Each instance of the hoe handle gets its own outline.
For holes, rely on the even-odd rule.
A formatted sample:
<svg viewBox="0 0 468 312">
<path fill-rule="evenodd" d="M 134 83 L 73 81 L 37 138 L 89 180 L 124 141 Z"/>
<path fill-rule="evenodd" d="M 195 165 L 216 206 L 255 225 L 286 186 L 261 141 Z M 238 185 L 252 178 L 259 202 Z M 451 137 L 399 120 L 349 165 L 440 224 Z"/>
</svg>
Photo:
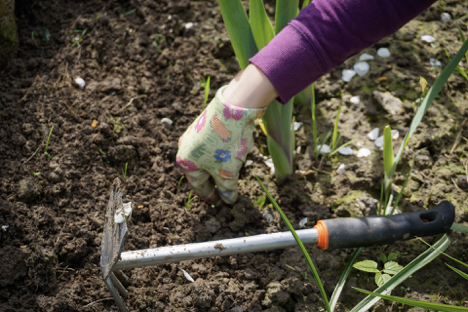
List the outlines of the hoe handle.
<svg viewBox="0 0 468 312">
<path fill-rule="evenodd" d="M 315 227 L 319 234 L 319 240 L 317 245 L 323 250 L 330 249 L 364 247 L 382 245 L 418 237 L 431 236 L 447 232 L 450 228 L 454 220 L 455 212 L 453 205 L 449 201 L 444 201 L 431 209 L 425 211 L 419 212 L 399 214 L 390 216 L 380 216 L 343 218 L 324 220 L 320 220 Z"/>
</svg>

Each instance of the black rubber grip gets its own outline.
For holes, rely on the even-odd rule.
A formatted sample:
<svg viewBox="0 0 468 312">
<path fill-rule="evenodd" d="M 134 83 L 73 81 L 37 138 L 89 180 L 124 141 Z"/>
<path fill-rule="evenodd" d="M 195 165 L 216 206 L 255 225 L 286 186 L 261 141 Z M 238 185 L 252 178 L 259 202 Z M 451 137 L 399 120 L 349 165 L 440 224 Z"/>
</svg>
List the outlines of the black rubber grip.
<svg viewBox="0 0 468 312">
<path fill-rule="evenodd" d="M 455 215 L 455 211 L 453 206 L 449 201 L 444 201 L 431 209 L 419 212 L 399 214 L 390 216 L 381 216 L 341 218 L 324 220 L 328 233 L 329 240 L 328 249 L 345 248 L 366 247 L 387 244 L 416 237 L 422 237 L 440 234 L 448 231 L 453 223 Z"/>
</svg>

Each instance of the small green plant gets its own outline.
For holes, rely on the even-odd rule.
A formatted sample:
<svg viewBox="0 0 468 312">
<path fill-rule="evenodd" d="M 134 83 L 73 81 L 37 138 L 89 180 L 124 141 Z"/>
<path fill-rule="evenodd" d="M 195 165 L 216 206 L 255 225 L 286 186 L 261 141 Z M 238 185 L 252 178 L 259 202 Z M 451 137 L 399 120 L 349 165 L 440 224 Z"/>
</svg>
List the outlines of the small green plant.
<svg viewBox="0 0 468 312">
<path fill-rule="evenodd" d="M 72 38 L 71 43 L 72 41 L 72 47 L 76 46 L 80 46 L 80 43 L 84 40 L 84 36 L 87 32 L 87 28 L 83 30 L 73 30 L 73 33 L 79 33 L 80 35 L 75 36 L 77 37 Z"/>
<path fill-rule="evenodd" d="M 179 180 L 177 187 L 176 195 L 178 192 L 179 192 L 182 181 L 185 177 L 185 175 L 182 175 Z"/>
<path fill-rule="evenodd" d="M 38 172 L 31 172 L 34 177 L 36 177 L 40 175 L 42 173 Z"/>
<path fill-rule="evenodd" d="M 264 195 L 263 195 L 257 199 L 254 203 L 254 205 L 258 206 L 260 209 L 264 209 L 263 207 L 265 204 L 266 200 L 266 196 Z"/>
<path fill-rule="evenodd" d="M 206 105 L 208 101 L 208 98 L 210 90 L 210 82 L 211 76 L 207 76 L 209 77 L 205 80 L 205 78 L 202 78 L 200 81 L 201 86 L 204 88 L 204 99 L 202 107 L 202 111 L 204 110 Z"/>
<path fill-rule="evenodd" d="M 128 163 L 125 163 L 125 165 L 123 169 L 122 170 L 122 174 L 123 178 L 126 178 L 127 174 L 127 169 Z"/>
<path fill-rule="evenodd" d="M 39 37 L 38 32 L 34 30 L 34 32 L 33 30 L 31 34 L 31 38 L 34 42 L 35 38 L 38 38 Z"/>
<path fill-rule="evenodd" d="M 44 154 L 48 156 L 51 160 L 52 158 L 52 156 L 47 152 L 52 132 L 54 128 L 54 126 L 52 126 L 48 134 L 48 135 L 45 148 Z"/>
<path fill-rule="evenodd" d="M 193 200 L 192 196 L 192 192 L 191 190 L 188 197 L 185 201 L 185 204 L 186 210 L 190 210 L 192 206 L 194 198 Z"/>
<path fill-rule="evenodd" d="M 97 151 L 102 155 L 106 155 L 106 154 L 102 149 L 100 146 L 97 148 Z"/>
<path fill-rule="evenodd" d="M 42 27 L 46 41 L 50 41 L 49 40 L 51 36 L 51 35 L 48 29 L 46 28 L 48 27 L 43 26 Z"/>
<path fill-rule="evenodd" d="M 134 13 L 135 11 L 136 13 L 136 9 L 133 9 L 129 11 L 124 13 L 123 14 L 124 17 Z"/>
<path fill-rule="evenodd" d="M 390 261 L 389 259 L 396 259 L 397 253 L 390 254 L 388 260 L 385 254 L 381 253 L 380 256 L 381 259 L 384 264 L 384 268 L 381 270 L 378 269 L 378 263 L 372 260 L 365 260 L 358 262 L 353 265 L 354 268 L 362 271 L 371 273 L 375 273 L 374 280 L 377 286 L 379 287 L 383 285 L 390 280 L 392 276 L 400 272 L 404 268 L 395 261 Z"/>
</svg>

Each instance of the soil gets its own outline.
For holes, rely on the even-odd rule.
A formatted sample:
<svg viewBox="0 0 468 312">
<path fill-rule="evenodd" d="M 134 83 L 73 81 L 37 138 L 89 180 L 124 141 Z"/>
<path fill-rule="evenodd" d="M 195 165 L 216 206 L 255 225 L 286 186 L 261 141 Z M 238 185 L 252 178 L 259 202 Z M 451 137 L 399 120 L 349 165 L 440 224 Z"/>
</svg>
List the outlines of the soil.
<svg viewBox="0 0 468 312">
<path fill-rule="evenodd" d="M 241 170 L 240 199 L 236 205 L 214 209 L 195 197 L 190 208 L 185 209 L 190 190 L 175 162 L 178 138 L 200 112 L 204 94 L 199 80 L 211 76 L 210 99 L 218 88 L 228 83 L 239 69 L 216 2 L 210 1 L 48 1 L 15 1 L 20 44 L 17 55 L 0 74 L 0 229 L 0 311 L 117 311 L 116 307 L 103 281 L 99 265 L 101 240 L 109 192 L 114 179 L 119 176 L 135 206 L 124 251 L 245 236 L 286 230 L 278 215 L 253 204 L 263 193 L 253 176 L 262 179 L 296 228 L 301 218 L 308 217 L 307 228 L 313 227 L 318 219 L 365 215 L 375 212 L 383 173 L 381 152 L 366 136 L 371 129 L 389 124 L 401 133 L 394 146 L 399 146 L 410 124 L 421 91 L 419 76 L 424 77 L 431 85 L 442 68 L 429 65 L 432 57 L 447 65 L 446 50 L 453 56 L 461 45 L 455 22 L 443 23 L 439 14 L 446 11 L 456 20 L 468 12 L 468 1 L 439 1 L 398 32 L 365 51 L 374 56 L 379 47 L 389 47 L 391 58 L 370 60 L 371 73 L 344 83 L 341 79 L 341 69 L 352 68 L 357 56 L 317 81 L 319 135 L 322 139 L 333 125 L 337 110 L 341 106 L 339 130 L 344 140 L 357 139 L 352 148 L 369 147 L 373 154 L 365 159 L 337 154 L 322 162 L 314 160 L 310 104 L 295 104 L 295 117 L 304 124 L 297 132 L 296 168 L 314 172 L 278 186 L 260 157 L 260 151 L 266 151 L 265 140 L 260 130 L 255 131 L 257 145 L 247 158 L 253 162 Z M 131 311 L 318 311 L 324 308 L 317 287 L 298 248 L 197 260 L 128 270 L 126 307 Z M 405 212 L 420 211 L 448 198 L 456 207 L 456 222 L 468 223 L 467 189 L 460 175 L 467 158 L 468 118 L 468 81 L 455 72 L 430 108 L 405 152 L 394 181 L 397 190 L 401 187 L 412 163 L 414 168 L 398 209 Z M 450 259 L 440 257 L 401 284 L 392 294 L 467 307 L 467 281 L 443 265 Z M 329 297 L 353 250 L 322 251 L 314 246 L 308 246 Z M 418 239 L 382 247 L 365 249 L 359 258 L 379 260 L 380 252 L 399 252 L 398 262 L 404 266 L 427 248 Z M 348 311 L 364 297 L 350 286 L 375 290 L 372 274 L 352 270 L 336 311 Z M 373 90 L 390 93 L 403 101 L 403 114 L 391 115 L 374 99 Z M 445 251 L 461 261 L 468 261 L 467 235 L 451 232 L 452 245 Z M 421 311 L 387 301 L 380 301 L 372 311 Z M 437 39 L 432 45 L 419 40 L 424 33 L 434 35 Z M 335 171 L 341 163 L 346 164 L 346 174 L 340 175 Z M 348 100 L 357 94 L 362 99 L 357 106 Z M 87 84 L 83 89 L 74 81 L 80 76 Z M 182 269 L 188 272 L 196 282 L 186 280 Z M 467 29 L 465 18 L 460 24 L 465 33 Z M 160 121 L 164 118 L 172 119 L 172 125 Z M 274 7 L 270 4 L 267 11 L 272 15 Z"/>
</svg>

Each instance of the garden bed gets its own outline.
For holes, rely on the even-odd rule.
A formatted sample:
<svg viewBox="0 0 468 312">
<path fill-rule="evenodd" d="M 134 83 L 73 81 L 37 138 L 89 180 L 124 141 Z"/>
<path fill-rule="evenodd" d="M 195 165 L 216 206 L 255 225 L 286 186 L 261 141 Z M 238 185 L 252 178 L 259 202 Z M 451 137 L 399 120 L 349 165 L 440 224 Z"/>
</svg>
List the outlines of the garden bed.
<svg viewBox="0 0 468 312">
<path fill-rule="evenodd" d="M 342 105 L 338 129 L 345 140 L 356 139 L 353 150 L 365 145 L 373 152 L 367 157 L 335 155 L 320 164 L 314 159 L 310 104 L 295 105 L 296 121 L 304 123 L 296 133 L 296 169 L 313 172 L 300 178 L 292 178 L 279 187 L 260 154 L 267 150 L 261 128 L 255 131 L 256 146 L 248 158 L 250 164 L 242 169 L 239 183 L 241 196 L 237 204 L 216 209 L 195 198 L 189 210 L 186 204 L 190 190 L 175 162 L 178 138 L 200 112 L 204 94 L 200 80 L 211 76 L 210 100 L 218 88 L 228 83 L 239 69 L 216 2 L 208 1 L 144 1 L 140 3 L 112 1 L 75 2 L 17 1 L 17 18 L 20 42 L 19 54 L 0 75 L 0 259 L 0 311 L 113 311 L 117 309 L 104 283 L 99 266 L 100 248 L 106 206 L 112 181 L 119 176 L 135 206 L 124 251 L 252 235 L 287 230 L 277 214 L 272 212 L 273 220 L 264 217 L 266 211 L 253 204 L 264 194 L 254 177 L 259 176 L 297 229 L 301 219 L 308 216 L 307 228 L 324 218 L 368 215 L 374 211 L 379 197 L 383 171 L 381 152 L 366 135 L 374 128 L 382 129 L 387 124 L 400 132 L 397 147 L 407 131 L 420 96 L 419 75 L 431 85 L 447 61 L 445 49 L 453 56 L 461 45 L 455 22 L 444 23 L 440 19 L 441 12 L 448 12 L 455 20 L 468 12 L 468 3 L 461 1 L 438 2 L 398 32 L 365 51 L 375 56 L 367 75 L 343 82 L 340 74 L 356 62 L 358 55 L 316 82 L 318 128 L 321 139 L 332 128 L 338 107 Z M 130 282 L 125 285 L 131 295 L 125 303 L 130 311 L 317 311 L 323 306 L 316 284 L 298 248 L 199 260 L 127 270 Z M 468 222 L 467 192 L 457 180 L 468 157 L 468 121 L 468 81 L 455 72 L 430 108 L 404 153 L 394 181 L 397 188 L 403 184 L 413 156 L 415 165 L 399 209 L 408 212 L 430 208 L 446 198 L 456 207 L 456 223 Z M 467 281 L 446 267 L 444 258 L 438 258 L 395 289 L 392 294 L 436 302 L 467 306 Z M 353 250 L 324 251 L 309 245 L 309 252 L 330 295 Z M 359 258 L 379 261 L 379 253 L 399 252 L 398 263 L 405 265 L 428 248 L 417 239 L 380 248 L 367 248 Z M 372 290 L 376 288 L 371 275 L 353 269 L 336 310 L 347 311 L 365 296 L 352 290 L 351 286 Z M 391 93 L 403 101 L 403 113 L 394 116 L 387 113 L 372 94 L 374 90 Z M 451 233 L 452 244 L 445 252 L 464 262 L 468 261 L 468 241 L 465 234 Z M 408 311 L 412 308 L 382 300 L 373 311 Z M 375 55 L 379 47 L 388 47 L 391 57 L 383 59 Z M 420 36 L 430 34 L 438 39 L 431 44 L 421 41 Z M 87 84 L 83 89 L 74 81 L 79 76 Z M 192 284 L 184 277 L 183 268 L 196 281 Z M 335 171 L 343 163 L 347 166 L 344 175 Z M 438 59 L 443 66 L 431 66 L 430 58 Z M 359 104 L 350 103 L 350 97 L 359 95 Z M 467 35 L 466 19 L 460 23 Z M 160 122 L 164 118 L 172 119 L 172 124 Z M 44 28 L 51 34 L 47 41 Z"/>
</svg>

